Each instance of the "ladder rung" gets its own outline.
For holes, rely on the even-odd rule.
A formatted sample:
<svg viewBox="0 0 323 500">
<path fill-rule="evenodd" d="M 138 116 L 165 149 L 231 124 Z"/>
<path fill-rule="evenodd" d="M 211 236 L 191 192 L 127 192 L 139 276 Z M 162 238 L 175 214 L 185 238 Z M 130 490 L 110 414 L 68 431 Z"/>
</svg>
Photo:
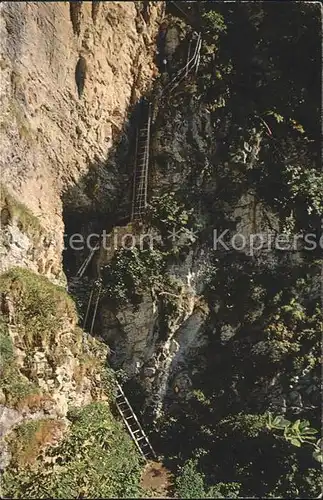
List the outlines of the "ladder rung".
<svg viewBox="0 0 323 500">
<path fill-rule="evenodd" d="M 143 439 L 145 439 L 145 436 L 143 436 L 137 439 L 138 442 L 142 440 Z"/>
<path fill-rule="evenodd" d="M 134 417 L 132 415 L 128 417 L 124 417 L 126 418 L 126 420 L 134 419 Z"/>
</svg>

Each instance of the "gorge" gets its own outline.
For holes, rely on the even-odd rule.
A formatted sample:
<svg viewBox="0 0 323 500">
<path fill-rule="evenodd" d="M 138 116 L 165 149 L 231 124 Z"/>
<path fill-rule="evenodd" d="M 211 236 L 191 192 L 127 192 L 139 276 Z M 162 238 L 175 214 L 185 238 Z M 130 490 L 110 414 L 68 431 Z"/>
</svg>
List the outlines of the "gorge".
<svg viewBox="0 0 323 500">
<path fill-rule="evenodd" d="M 4 2 L 0 4 L 1 192 L 0 280 L 1 302 L 1 383 L 0 400 L 2 497 L 11 498 L 315 498 L 321 494 L 321 428 L 322 244 L 323 177 L 320 163 L 321 11 L 318 3 L 234 2 Z M 114 377 L 118 379 L 157 456 L 146 464 L 118 415 Z M 152 104 L 149 124 L 145 113 L 147 101 Z M 304 238 L 311 233 L 313 243 L 309 248 Z M 133 175 L 136 159 L 140 176 Z M 223 234 L 222 245 L 215 236 Z"/>
</svg>

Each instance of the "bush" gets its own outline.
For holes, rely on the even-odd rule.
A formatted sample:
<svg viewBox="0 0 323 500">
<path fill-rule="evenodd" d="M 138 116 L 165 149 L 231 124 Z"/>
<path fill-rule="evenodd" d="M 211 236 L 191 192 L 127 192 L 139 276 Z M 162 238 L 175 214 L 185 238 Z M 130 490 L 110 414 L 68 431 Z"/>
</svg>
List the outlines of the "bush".
<svg viewBox="0 0 323 500">
<path fill-rule="evenodd" d="M 161 280 L 162 262 L 162 256 L 160 252 L 153 250 L 126 249 L 121 248 L 114 256 L 111 262 L 102 271 L 104 290 L 107 297 L 114 302 L 119 305 L 130 303 L 135 305 L 141 302 L 142 293 Z"/>
<path fill-rule="evenodd" d="M 47 450 L 45 461 L 37 460 L 33 466 L 17 467 L 16 463 L 11 463 L 3 477 L 3 486 L 4 494 L 11 498 L 141 498 L 141 492 L 139 484 L 142 466 L 142 460 L 130 438 L 121 424 L 115 420 L 107 403 L 91 403 L 81 410 L 75 410 L 71 416 L 72 421 L 68 435 L 60 445 Z"/>
<path fill-rule="evenodd" d="M 52 335 L 65 324 L 67 319 L 77 322 L 77 317 L 74 303 L 63 288 L 52 284 L 47 278 L 36 274 L 26 269 L 18 268 L 14 268 L 0 276 L 0 290 L 8 294 L 13 305 L 14 311 L 14 323 L 20 327 L 20 338 L 24 343 L 27 348 L 31 348 L 35 345 L 40 345 L 44 342 L 49 341 Z"/>
<path fill-rule="evenodd" d="M 20 372 L 16 364 L 13 344 L 6 325 L 1 319 L 0 326 L 0 388 L 4 393 L 6 400 L 6 405 L 16 407 L 21 407 L 29 396 L 39 394 L 39 389 L 25 377 Z"/>
<path fill-rule="evenodd" d="M 190 459 L 182 468 L 180 474 L 176 479 L 175 483 L 176 491 L 176 497 L 185 499 L 202 498 L 237 498 L 240 488 L 239 484 L 233 484 L 219 483 L 208 488 L 205 485 L 205 475 L 197 471 L 197 460 Z"/>
</svg>

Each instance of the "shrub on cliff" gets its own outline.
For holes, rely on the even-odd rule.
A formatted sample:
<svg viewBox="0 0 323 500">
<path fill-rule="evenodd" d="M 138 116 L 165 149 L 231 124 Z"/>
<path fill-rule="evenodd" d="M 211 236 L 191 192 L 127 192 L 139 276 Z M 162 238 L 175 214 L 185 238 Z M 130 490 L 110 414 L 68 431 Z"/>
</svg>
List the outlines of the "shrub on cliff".
<svg viewBox="0 0 323 500">
<path fill-rule="evenodd" d="M 15 462 L 10 464 L 3 477 L 3 487 L 5 496 L 12 498 L 135 498 L 141 498 L 140 479 L 142 467 L 142 460 L 130 438 L 121 424 L 115 420 L 107 403 L 98 402 L 90 404 L 82 409 L 74 411 L 70 416 L 70 428 L 66 437 L 60 444 L 47 450 L 45 456 L 38 458 L 33 464 L 22 467 L 17 467 L 17 453 L 15 457 Z"/>
</svg>

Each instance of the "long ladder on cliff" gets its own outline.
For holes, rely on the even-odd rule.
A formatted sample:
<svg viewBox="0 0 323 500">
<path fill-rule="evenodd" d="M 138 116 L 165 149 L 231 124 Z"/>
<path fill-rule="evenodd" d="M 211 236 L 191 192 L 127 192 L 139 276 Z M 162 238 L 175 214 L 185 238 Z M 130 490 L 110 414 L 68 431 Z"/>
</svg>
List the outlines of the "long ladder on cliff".
<svg viewBox="0 0 323 500">
<path fill-rule="evenodd" d="M 131 220 L 141 220 L 147 207 L 148 172 L 149 168 L 150 129 L 151 127 L 152 103 L 148 102 L 147 116 L 143 121 L 142 125 L 137 130 L 135 158 L 133 181 L 133 192 L 132 201 Z"/>
<path fill-rule="evenodd" d="M 117 389 L 116 400 L 116 404 L 117 408 L 128 431 L 138 450 L 146 462 L 147 460 L 156 458 L 156 455 L 151 445 L 149 440 L 142 427 L 121 386 L 117 380 L 116 382 Z"/>
</svg>

